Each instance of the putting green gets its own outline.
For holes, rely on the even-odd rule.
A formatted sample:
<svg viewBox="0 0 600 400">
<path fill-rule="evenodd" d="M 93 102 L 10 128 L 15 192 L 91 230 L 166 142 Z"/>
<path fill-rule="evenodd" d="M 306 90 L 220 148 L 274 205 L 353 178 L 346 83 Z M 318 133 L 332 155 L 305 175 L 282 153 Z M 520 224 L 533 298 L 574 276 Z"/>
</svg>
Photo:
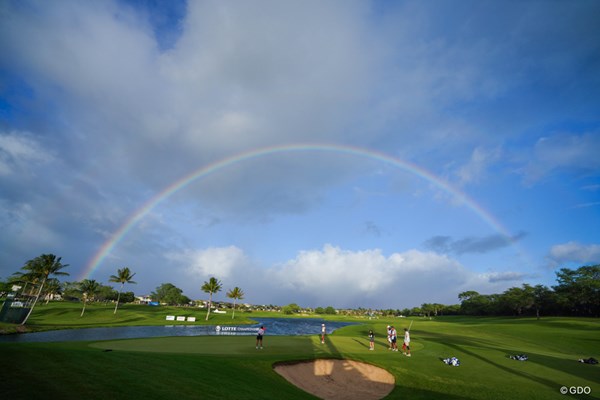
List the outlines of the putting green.
<svg viewBox="0 0 600 400">
<path fill-rule="evenodd" d="M 290 354 L 312 356 L 336 356 L 341 354 L 339 349 L 344 349 L 345 353 L 366 355 L 387 352 L 387 342 L 377 339 L 374 352 L 369 350 L 368 340 L 342 336 L 329 336 L 325 344 L 321 344 L 318 335 L 312 336 L 279 336 L 265 337 L 263 349 L 255 349 L 255 336 L 213 336 L 171 337 L 115 340 L 90 343 L 91 347 L 109 351 L 125 351 L 216 355 L 255 355 L 262 352 L 272 355 L 286 355 Z M 424 347 L 424 343 L 413 343 L 411 347 L 412 352 L 417 352 Z M 401 351 L 395 354 L 390 351 L 390 355 L 401 355 Z"/>
</svg>

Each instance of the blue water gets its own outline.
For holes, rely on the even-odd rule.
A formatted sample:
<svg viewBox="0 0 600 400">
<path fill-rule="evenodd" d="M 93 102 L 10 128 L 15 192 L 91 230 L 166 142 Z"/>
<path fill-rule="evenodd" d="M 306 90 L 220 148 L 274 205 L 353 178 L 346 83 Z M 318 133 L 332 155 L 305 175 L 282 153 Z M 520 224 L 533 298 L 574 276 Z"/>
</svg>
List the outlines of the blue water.
<svg viewBox="0 0 600 400">
<path fill-rule="evenodd" d="M 174 336 L 230 335 L 255 335 L 261 325 L 265 327 L 267 335 L 319 335 L 321 331 L 321 324 L 325 323 L 328 335 L 339 328 L 354 324 L 349 322 L 337 322 L 318 319 L 270 318 L 261 318 L 256 325 L 176 325 L 154 326 L 118 327 L 98 328 L 74 329 L 5 335 L 0 335 L 0 342 L 9 343 L 35 342 L 89 341 Z"/>
</svg>

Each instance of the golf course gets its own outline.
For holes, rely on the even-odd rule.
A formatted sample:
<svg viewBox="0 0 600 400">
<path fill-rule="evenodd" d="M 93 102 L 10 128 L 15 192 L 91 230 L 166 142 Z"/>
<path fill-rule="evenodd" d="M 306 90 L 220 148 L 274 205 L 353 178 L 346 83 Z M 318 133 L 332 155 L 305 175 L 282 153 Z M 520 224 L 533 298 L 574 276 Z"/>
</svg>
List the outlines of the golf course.
<svg viewBox="0 0 600 400">
<path fill-rule="evenodd" d="M 527 399 L 600 398 L 600 366 L 581 363 L 577 359 L 600 356 L 600 319 L 566 318 L 458 317 L 372 319 L 332 316 L 334 320 L 345 320 L 355 323 L 336 330 L 321 344 L 319 334 L 299 336 L 269 336 L 268 326 L 263 349 L 256 349 L 254 335 L 229 335 L 141 338 L 123 340 L 21 343 L 0 343 L 0 357 L 3 367 L 2 398 L 11 399 L 219 399 L 309 399 L 315 397 L 296 387 L 275 371 L 274 366 L 318 359 L 339 359 L 363 362 L 383 369 L 393 375 L 395 384 L 385 399 Z M 79 318 L 78 305 L 51 303 L 37 308 L 30 319 L 31 330 L 63 329 L 108 326 L 166 325 L 165 316 L 177 312 L 176 308 L 126 305 L 114 316 L 109 306 L 91 305 L 83 318 Z M 400 332 L 411 324 L 411 357 L 387 350 L 386 325 L 394 325 Z M 214 315 L 206 322 L 201 311 L 192 310 L 198 318 L 193 324 L 252 324 L 261 317 L 282 317 L 271 313 L 240 313 L 233 321 L 230 316 Z M 375 331 L 375 351 L 369 351 L 368 331 Z M 458 357 L 461 366 L 446 365 L 441 359 Z M 508 356 L 526 353 L 528 361 L 516 361 Z M 11 331 L 11 324 L 1 324 L 3 331 Z"/>
</svg>

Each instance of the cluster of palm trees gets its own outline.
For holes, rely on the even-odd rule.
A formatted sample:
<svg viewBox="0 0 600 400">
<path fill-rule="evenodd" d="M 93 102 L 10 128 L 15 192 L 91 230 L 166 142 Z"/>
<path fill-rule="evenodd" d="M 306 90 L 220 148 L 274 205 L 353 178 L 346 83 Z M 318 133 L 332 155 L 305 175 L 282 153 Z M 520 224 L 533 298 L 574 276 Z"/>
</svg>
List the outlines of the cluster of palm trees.
<svg viewBox="0 0 600 400">
<path fill-rule="evenodd" d="M 52 254 L 42 254 L 42 255 L 26 262 L 22 269 L 28 272 L 23 273 L 16 273 L 24 282 L 36 283 L 40 285 L 34 295 L 34 299 L 29 311 L 20 325 L 25 325 L 38 301 L 46 283 L 51 275 L 68 275 L 70 274 L 60 270 L 68 266 L 68 264 L 61 264 L 61 257 L 58 257 Z"/>
<path fill-rule="evenodd" d="M 27 314 L 20 325 L 25 325 L 45 288 L 46 292 L 58 290 L 50 286 L 60 286 L 57 280 L 49 276 L 68 276 L 69 273 L 61 271 L 69 265 L 62 263 L 62 257 L 58 257 L 53 254 L 43 254 L 26 262 L 22 269 L 27 272 L 17 272 L 14 279 L 26 284 L 38 285 L 37 290 L 33 294 L 33 301 Z M 129 268 L 127 267 L 118 270 L 116 275 L 111 275 L 109 282 L 121 283 L 114 311 L 115 315 L 119 305 L 122 290 L 125 283 L 136 283 L 132 279 L 135 274 L 131 272 Z M 100 288 L 100 284 L 94 280 L 84 279 L 79 284 L 79 290 L 81 291 L 83 299 L 82 317 L 84 314 L 87 301 L 95 296 Z"/>
<path fill-rule="evenodd" d="M 125 283 L 136 284 L 133 280 L 135 273 L 132 273 L 128 267 L 117 270 L 117 275 L 111 275 L 108 282 L 121 283 L 118 293 L 118 296 L 113 314 L 116 314 L 120 301 L 121 294 Z M 83 306 L 81 316 L 84 315 L 86 305 L 88 298 L 93 298 L 100 288 L 100 284 L 94 280 L 85 279 L 80 282 L 80 289 L 82 293 L 83 301 Z"/>
<path fill-rule="evenodd" d="M 217 278 L 212 277 L 207 281 L 205 281 L 201 288 L 204 292 L 209 294 L 209 303 L 208 303 L 206 319 L 208 321 L 209 317 L 212 304 L 212 295 L 221 291 L 223 285 Z M 232 320 L 235 316 L 235 309 L 237 301 L 244 298 L 244 293 L 241 288 L 236 286 L 228 291 L 226 295 L 230 298 L 234 300 L 234 305 L 233 307 Z"/>
<path fill-rule="evenodd" d="M 28 272 L 20 272 L 16 273 L 19 281 L 35 285 L 39 285 L 33 296 L 33 302 L 28 312 L 21 325 L 25 325 L 40 297 L 45 287 L 53 284 L 58 280 L 50 278 L 51 275 L 56 276 L 70 275 L 62 270 L 69 265 L 62 263 L 62 258 L 52 254 L 43 254 L 27 262 L 21 269 Z M 122 291 L 126 283 L 135 284 L 132 278 L 136 275 L 127 267 L 125 267 L 117 270 L 117 275 L 110 275 L 109 282 L 120 283 L 116 304 L 113 313 L 116 314 L 119 306 Z M 100 283 L 92 279 L 83 279 L 79 284 L 79 291 L 82 293 L 83 305 L 81 316 L 84 315 L 88 300 L 93 299 L 101 287 Z M 212 305 L 212 295 L 222 290 L 223 285 L 217 278 L 211 277 L 207 282 L 206 280 L 201 288 L 204 292 L 209 293 L 209 300 L 206 321 L 209 318 Z M 234 300 L 232 319 L 235 318 L 235 310 L 237 301 L 244 298 L 244 292 L 237 286 L 227 292 L 227 297 Z"/>
</svg>

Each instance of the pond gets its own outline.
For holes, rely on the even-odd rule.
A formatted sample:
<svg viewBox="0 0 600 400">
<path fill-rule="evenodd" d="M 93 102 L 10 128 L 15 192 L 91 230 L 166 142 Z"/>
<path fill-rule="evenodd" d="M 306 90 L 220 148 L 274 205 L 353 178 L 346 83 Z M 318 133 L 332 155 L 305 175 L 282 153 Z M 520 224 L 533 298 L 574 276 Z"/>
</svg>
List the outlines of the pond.
<svg viewBox="0 0 600 400">
<path fill-rule="evenodd" d="M 266 335 L 318 335 L 321 331 L 321 324 L 325 323 L 328 334 L 342 327 L 355 324 L 351 322 L 327 321 L 320 319 L 274 318 L 257 318 L 258 323 L 251 325 L 181 325 L 147 326 L 111 327 L 99 328 L 71 329 L 19 334 L 0 335 L 0 343 L 44 342 L 86 341 L 175 336 L 226 335 L 255 335 L 262 324 L 266 329 Z"/>
</svg>

